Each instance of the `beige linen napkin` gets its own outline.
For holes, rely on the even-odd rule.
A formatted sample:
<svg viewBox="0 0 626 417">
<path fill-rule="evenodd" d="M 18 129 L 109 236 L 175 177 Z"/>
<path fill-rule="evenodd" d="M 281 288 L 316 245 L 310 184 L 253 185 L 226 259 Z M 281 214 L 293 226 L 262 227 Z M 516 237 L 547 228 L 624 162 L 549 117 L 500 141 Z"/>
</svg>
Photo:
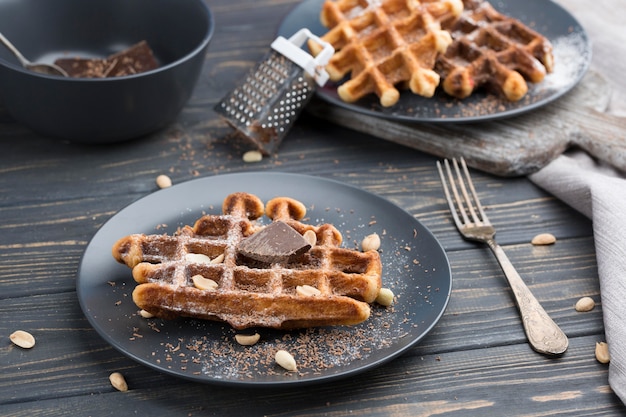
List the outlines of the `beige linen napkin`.
<svg viewBox="0 0 626 417">
<path fill-rule="evenodd" d="M 609 382 L 613 390 L 626 405 L 626 173 L 620 172 L 595 161 L 582 151 L 576 151 L 561 156 L 539 171 L 529 176 L 532 181 L 591 219 L 593 226 L 606 337 L 611 358 L 609 369 Z"/>
</svg>

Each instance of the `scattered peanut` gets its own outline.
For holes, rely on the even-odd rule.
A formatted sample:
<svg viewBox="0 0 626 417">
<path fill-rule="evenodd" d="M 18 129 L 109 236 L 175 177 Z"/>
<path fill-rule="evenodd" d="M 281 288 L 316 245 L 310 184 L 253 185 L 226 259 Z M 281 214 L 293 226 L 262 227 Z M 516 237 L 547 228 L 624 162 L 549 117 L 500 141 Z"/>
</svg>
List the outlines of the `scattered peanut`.
<svg viewBox="0 0 626 417">
<path fill-rule="evenodd" d="M 167 188 L 172 186 L 172 182 L 170 178 L 166 175 L 161 175 L 157 176 L 156 181 L 157 186 L 162 189 Z"/>
<path fill-rule="evenodd" d="M 25 331 L 21 330 L 17 330 L 10 335 L 10 340 L 16 345 L 22 348 L 27 349 L 34 347 L 35 343 L 35 338 L 29 333 Z"/>
<path fill-rule="evenodd" d="M 110 374 L 109 379 L 112 386 L 119 391 L 123 392 L 128 391 L 128 386 L 126 381 L 124 377 L 121 373 L 117 372 L 113 372 L 115 373 Z"/>
<path fill-rule="evenodd" d="M 260 334 L 256 333 L 251 335 L 237 334 L 235 336 L 235 340 L 241 345 L 246 346 L 250 346 L 256 344 L 260 339 Z"/>
<path fill-rule="evenodd" d="M 534 245 L 550 245 L 555 243 L 557 238 L 553 235 L 549 233 L 543 233 L 535 236 L 530 242 Z"/>
<path fill-rule="evenodd" d="M 256 150 L 252 150 L 244 153 L 242 158 L 244 162 L 248 163 L 259 162 L 263 159 L 263 156 L 261 152 Z"/>
<path fill-rule="evenodd" d="M 142 309 L 142 310 L 139 311 L 139 315 L 144 318 L 153 318 L 154 316 L 153 314 L 148 312 L 148 311 Z"/>
<path fill-rule="evenodd" d="M 609 363 L 610 361 L 610 356 L 607 343 L 605 342 L 596 342 L 595 353 L 596 358 L 598 362 L 603 363 Z"/>
<path fill-rule="evenodd" d="M 288 352 L 284 350 L 278 350 L 275 355 L 275 359 L 276 363 L 288 371 L 296 371 L 297 367 L 296 362 L 293 356 Z"/>
<path fill-rule="evenodd" d="M 595 307 L 595 303 L 593 299 L 590 297 L 582 297 L 576 302 L 575 307 L 576 311 L 581 312 L 586 312 L 591 311 Z"/>
<path fill-rule="evenodd" d="M 317 242 L 317 238 L 316 233 L 312 230 L 308 230 L 303 234 L 303 238 L 313 247 Z"/>
<path fill-rule="evenodd" d="M 191 253 L 187 253 L 189 254 L 186 254 L 185 258 L 187 262 L 200 263 L 211 263 L 212 261 L 210 257 L 204 254 Z"/>
<path fill-rule="evenodd" d="M 192 277 L 192 281 L 195 287 L 202 290 L 210 290 L 208 291 L 216 290 L 218 287 L 218 283 L 215 281 L 211 279 L 206 278 L 199 274 Z"/>
<path fill-rule="evenodd" d="M 383 306 L 389 306 L 393 304 L 394 295 L 391 289 L 387 288 L 381 288 L 375 301 L 379 304 Z"/>
<path fill-rule="evenodd" d="M 380 247 L 381 243 L 379 235 L 376 233 L 372 233 L 364 238 L 361 244 L 362 250 L 365 252 L 371 250 L 378 250 Z"/>
<path fill-rule="evenodd" d="M 318 289 L 312 286 L 308 285 L 300 285 L 296 287 L 296 293 L 301 296 L 317 296 L 321 295 L 321 291 Z"/>
</svg>

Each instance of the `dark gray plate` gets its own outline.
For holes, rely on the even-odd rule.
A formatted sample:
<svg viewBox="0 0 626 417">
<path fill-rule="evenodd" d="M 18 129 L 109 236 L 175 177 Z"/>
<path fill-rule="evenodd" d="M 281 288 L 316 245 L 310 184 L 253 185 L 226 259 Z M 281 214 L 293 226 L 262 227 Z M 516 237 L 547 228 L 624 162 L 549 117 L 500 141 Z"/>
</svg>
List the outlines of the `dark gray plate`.
<svg viewBox="0 0 626 417">
<path fill-rule="evenodd" d="M 121 352 L 142 364 L 171 375 L 201 382 L 255 386 L 314 383 L 347 376 L 373 368 L 401 354 L 420 340 L 433 328 L 443 314 L 451 293 L 451 273 L 446 254 L 434 236 L 409 213 L 382 198 L 346 184 L 311 176 L 279 173 L 248 173 L 209 177 L 184 183 L 150 194 L 117 213 L 96 233 L 86 249 L 78 271 L 77 290 L 80 304 L 90 323 L 105 340 Z M 370 319 L 358 326 L 288 331 L 256 329 L 261 335 L 261 341 L 253 347 L 240 347 L 233 339 L 235 331 L 223 323 L 186 319 L 170 321 L 141 318 L 130 296 L 135 285 L 128 268 L 117 263 L 111 256 L 111 248 L 117 239 L 133 233 L 169 233 L 207 213 L 218 214 L 223 200 L 228 194 L 239 191 L 254 193 L 264 201 L 279 195 L 290 196 L 303 202 L 308 208 L 307 218 L 310 223 L 332 223 L 344 234 L 344 247 L 354 247 L 367 234 L 377 232 L 382 238 L 383 283 L 398 296 L 393 310 L 374 305 Z M 292 352 L 299 364 L 299 373 L 287 373 L 274 364 L 273 353 L 281 348 Z"/>
<path fill-rule="evenodd" d="M 368 96 L 355 103 L 344 103 L 338 96 L 335 83 L 328 83 L 317 91 L 317 96 L 328 103 L 368 115 L 408 122 L 450 123 L 457 122 L 479 122 L 513 116 L 536 109 L 553 101 L 565 94 L 578 83 L 588 69 L 591 59 L 591 44 L 584 29 L 573 16 L 559 5 L 549 0 L 500 0 L 491 2 L 497 10 L 519 20 L 545 36 L 552 42 L 554 48 L 555 64 L 554 72 L 546 77 L 543 82 L 535 85 L 530 84 L 528 93 L 521 101 L 512 103 L 488 93 L 478 91 L 468 98 L 461 100 L 450 97 L 439 89 L 433 98 L 424 98 L 407 91 L 403 92 L 398 103 L 390 108 L 383 108 L 375 95 Z M 287 38 L 301 28 L 305 27 L 320 36 L 327 31 L 319 21 L 320 10 L 324 0 L 305 0 L 293 9 L 285 18 L 279 27 L 278 34 Z"/>
</svg>

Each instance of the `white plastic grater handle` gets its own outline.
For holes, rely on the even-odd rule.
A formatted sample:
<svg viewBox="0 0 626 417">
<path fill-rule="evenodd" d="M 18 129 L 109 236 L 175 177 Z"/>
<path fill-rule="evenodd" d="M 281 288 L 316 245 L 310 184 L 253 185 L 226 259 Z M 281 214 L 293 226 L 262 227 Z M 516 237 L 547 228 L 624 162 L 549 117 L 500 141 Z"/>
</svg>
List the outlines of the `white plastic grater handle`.
<svg viewBox="0 0 626 417">
<path fill-rule="evenodd" d="M 302 28 L 288 39 L 281 36 L 275 39 L 271 46 L 271 48 L 283 55 L 302 68 L 306 72 L 313 77 L 318 85 L 323 86 L 327 81 L 329 77 L 328 73 L 324 68 L 334 53 L 334 48 L 327 42 L 322 40 L 307 29 Z M 311 39 L 323 46 L 322 51 L 315 57 L 312 56 L 301 48 L 301 47 L 307 39 Z"/>
</svg>

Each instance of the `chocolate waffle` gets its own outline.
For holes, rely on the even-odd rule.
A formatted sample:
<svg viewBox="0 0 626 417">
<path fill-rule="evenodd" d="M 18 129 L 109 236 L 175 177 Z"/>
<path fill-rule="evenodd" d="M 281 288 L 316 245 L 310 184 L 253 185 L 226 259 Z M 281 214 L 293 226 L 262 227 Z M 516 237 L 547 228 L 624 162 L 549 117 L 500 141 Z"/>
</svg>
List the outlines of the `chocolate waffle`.
<svg viewBox="0 0 626 417">
<path fill-rule="evenodd" d="M 546 74 L 552 71 L 553 65 L 552 46 L 546 38 L 517 20 L 496 11 L 486 0 L 463 0 L 464 10 L 459 18 L 442 20 L 442 27 L 451 33 L 453 41 L 446 51 L 438 57 L 435 69 L 441 76 L 443 89 L 448 94 L 458 98 L 465 98 L 478 88 L 485 87 L 501 94 L 511 101 L 518 101 L 528 92 L 527 80 L 536 83 L 542 81 Z"/>
<path fill-rule="evenodd" d="M 300 222 L 307 212 L 305 206 L 297 200 L 281 197 L 270 200 L 266 205 L 256 196 L 245 193 L 233 193 L 224 200 L 221 215 L 206 215 L 198 219 L 193 226 L 185 226 L 173 235 L 156 235 L 134 234 L 120 239 L 112 248 L 114 258 L 132 268 L 132 276 L 138 284 L 133 293 L 133 299 L 138 307 L 158 317 L 169 319 L 180 316 L 225 321 L 236 329 L 252 327 L 291 328 L 331 325 L 353 325 L 366 320 L 370 314 L 370 303 L 374 301 L 380 289 L 382 269 L 379 254 L 375 251 L 362 252 L 340 247 L 343 235 L 330 223 L 314 226 Z M 302 236 L 309 230 L 315 234 L 316 242 L 309 243 L 310 249 L 304 252 L 299 249 L 282 257 L 249 259 L 238 250 L 247 240 L 268 228 L 260 220 L 264 213 L 274 222 L 283 222 Z"/>
<path fill-rule="evenodd" d="M 441 79 L 433 69 L 438 54 L 443 53 L 452 41 L 449 33 L 441 29 L 439 21 L 452 19 L 460 15 L 462 8 L 461 0 L 328 0 L 322 5 L 321 22 L 330 30 L 320 38 L 331 44 L 336 51 L 326 67 L 331 80 L 339 81 L 350 73 L 350 79 L 339 86 L 338 93 L 342 100 L 351 103 L 370 93 L 377 93 L 382 106 L 388 107 L 396 104 L 400 94 L 396 87 L 400 85 L 421 96 L 432 97 Z M 319 48 L 314 42 L 309 42 L 309 47 L 314 55 Z"/>
</svg>

